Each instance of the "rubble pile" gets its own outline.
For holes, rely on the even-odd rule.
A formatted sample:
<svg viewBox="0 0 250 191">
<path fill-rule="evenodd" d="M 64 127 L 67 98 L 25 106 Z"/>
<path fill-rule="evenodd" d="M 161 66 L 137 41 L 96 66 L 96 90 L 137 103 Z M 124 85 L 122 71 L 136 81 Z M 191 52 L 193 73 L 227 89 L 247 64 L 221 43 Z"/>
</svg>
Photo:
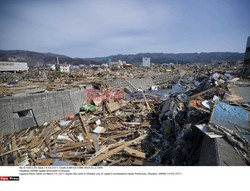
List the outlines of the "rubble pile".
<svg viewBox="0 0 250 191">
<path fill-rule="evenodd" d="M 88 103 L 82 106 L 80 112 L 77 116 L 73 115 L 64 120 L 56 121 L 50 124 L 46 124 L 42 127 L 29 129 L 25 130 L 14 135 L 7 136 L 1 139 L 1 158 L 4 159 L 3 164 L 8 165 L 12 164 L 19 165 L 55 165 L 62 160 L 69 165 L 130 165 L 135 162 L 146 159 L 146 154 L 143 150 L 140 143 L 147 137 L 147 128 L 151 125 L 149 120 L 153 118 L 147 114 L 147 109 L 145 105 L 141 103 L 115 102 L 98 103 L 95 101 L 96 105 Z M 155 107 L 152 105 L 151 110 Z"/>
<path fill-rule="evenodd" d="M 44 89 L 59 89 L 60 84 L 70 84 L 69 87 L 91 83 L 104 92 L 118 88 L 124 91 L 122 95 L 108 100 L 101 94 L 96 93 L 94 99 L 82 104 L 79 113 L 70 115 L 65 119 L 45 124 L 41 127 L 31 128 L 0 138 L 0 165 L 58 165 L 98 165 L 105 166 L 120 165 L 124 166 L 135 165 L 199 165 L 202 141 L 206 135 L 210 139 L 225 138 L 241 158 L 249 165 L 249 142 L 250 138 L 249 125 L 249 102 L 245 102 L 232 94 L 231 87 L 241 83 L 247 86 L 248 82 L 231 73 L 227 73 L 220 68 L 216 70 L 206 66 L 202 67 L 185 66 L 181 69 L 174 69 L 170 71 L 177 76 L 178 72 L 178 80 L 151 86 L 147 91 L 143 87 L 136 88 L 127 78 L 138 78 L 150 75 L 146 69 L 139 69 L 135 72 L 131 69 L 121 71 L 117 70 L 99 69 L 89 71 L 85 74 L 78 72 L 73 75 L 65 74 L 51 77 L 51 73 L 46 73 L 46 82 L 54 81 Z M 156 68 L 155 71 L 163 73 L 170 69 Z M 107 81 L 113 82 L 117 79 L 125 79 L 109 86 Z M 163 77 L 158 74 L 158 83 Z M 121 86 L 121 81 L 126 87 Z"/>
<path fill-rule="evenodd" d="M 171 95 L 167 100 L 163 102 L 158 112 L 158 120 L 155 124 L 155 129 L 151 128 L 147 141 L 145 144 L 146 151 L 151 154 L 151 158 L 155 163 L 163 165 L 199 165 L 199 153 L 197 157 L 197 151 L 204 134 L 211 138 L 226 137 L 240 156 L 244 159 L 245 163 L 249 165 L 250 160 L 249 151 L 250 132 L 248 116 L 249 116 L 249 108 L 244 107 L 244 103 L 241 104 L 223 99 L 227 94 L 231 95 L 228 89 L 229 83 L 238 80 L 239 78 L 230 79 L 217 73 L 213 73 L 210 77 L 206 77 L 201 82 L 197 83 L 197 88 L 192 91 L 191 84 L 189 84 L 188 91 Z M 151 146 L 147 148 L 146 144 L 151 144 Z M 202 136 L 199 130 L 200 130 L 204 133 Z M 237 106 L 239 107 L 232 106 L 232 104 Z"/>
<path fill-rule="evenodd" d="M 129 68 L 125 70 L 112 70 L 108 68 L 100 68 L 96 69 L 88 68 L 72 71 L 71 73 L 61 73 L 57 71 L 52 71 L 46 68 L 40 68 L 32 69 L 25 73 L 14 73 L 4 72 L 0 74 L 0 97 L 11 96 L 17 94 L 26 94 L 37 92 L 43 92 L 60 91 L 77 87 L 81 87 L 90 84 L 102 84 L 103 80 L 114 79 L 137 78 L 142 78 L 153 74 L 167 71 L 167 69 L 158 69 L 158 68 L 150 70 L 150 71 L 144 68 L 139 67 L 135 69 Z M 168 71 L 169 75 L 178 74 L 178 68 L 172 71 Z"/>
</svg>

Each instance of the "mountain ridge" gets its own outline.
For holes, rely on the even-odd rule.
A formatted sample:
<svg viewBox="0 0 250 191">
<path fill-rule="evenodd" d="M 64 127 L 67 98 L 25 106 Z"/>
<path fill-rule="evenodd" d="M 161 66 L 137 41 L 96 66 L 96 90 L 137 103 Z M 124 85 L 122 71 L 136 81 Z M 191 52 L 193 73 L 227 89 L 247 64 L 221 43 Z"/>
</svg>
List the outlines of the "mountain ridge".
<svg viewBox="0 0 250 191">
<path fill-rule="evenodd" d="M 174 62 L 174 63 L 178 62 L 183 64 L 188 63 L 203 62 L 224 61 L 232 61 L 243 60 L 244 58 L 244 53 L 234 52 L 202 52 L 200 53 L 147 53 L 129 54 L 125 54 L 125 55 L 121 54 L 104 57 L 85 58 L 86 60 L 90 60 L 99 62 L 103 62 L 105 59 L 106 61 L 110 58 L 113 61 L 123 60 L 132 63 L 141 62 L 143 56 L 144 57 L 149 57 L 151 58 L 151 62 L 164 63 Z"/>
<path fill-rule="evenodd" d="M 73 58 L 65 55 L 52 53 L 51 52 L 43 53 L 33 51 L 23 50 L 0 50 L 0 61 L 20 61 L 27 62 L 29 66 L 41 66 L 49 64 L 53 64 L 56 63 L 56 57 L 59 57 L 60 63 L 64 63 L 65 62 L 69 64 L 75 65 L 79 65 L 100 64 L 106 62 L 110 59 L 113 61 L 123 60 L 129 63 L 136 64 L 141 63 L 143 57 L 151 57 L 151 62 L 160 64 L 163 63 L 170 63 L 170 62 L 183 64 L 190 63 L 210 63 L 218 61 L 236 61 L 244 59 L 244 53 L 234 52 L 212 52 L 190 53 L 149 53 L 127 54 L 120 54 L 107 56 L 103 57 L 81 58 Z"/>
</svg>

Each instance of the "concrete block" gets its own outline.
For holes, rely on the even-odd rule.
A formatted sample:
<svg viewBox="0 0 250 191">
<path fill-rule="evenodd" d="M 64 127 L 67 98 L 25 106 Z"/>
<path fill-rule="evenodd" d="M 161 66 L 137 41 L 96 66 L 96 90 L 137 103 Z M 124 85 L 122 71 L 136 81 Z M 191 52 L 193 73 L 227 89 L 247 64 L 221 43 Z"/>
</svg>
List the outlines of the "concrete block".
<svg viewBox="0 0 250 191">
<path fill-rule="evenodd" d="M 40 126 L 44 124 L 44 122 L 51 122 L 54 120 L 59 120 L 66 117 L 71 114 L 75 114 L 78 113 L 80 108 L 86 99 L 87 94 L 85 89 L 75 88 L 71 90 L 67 90 L 59 92 L 55 92 L 45 93 L 21 95 L 20 96 L 0 98 L 0 134 L 6 135 L 15 132 L 19 131 L 23 129 L 39 125 Z M 21 111 L 28 109 L 32 109 L 34 117 L 25 116 L 20 118 L 16 112 Z M 93 88 L 91 84 L 91 88 Z"/>
<path fill-rule="evenodd" d="M 30 102 L 31 100 L 31 96 L 19 96 L 17 97 L 13 97 L 12 102 L 13 106 L 14 105 L 22 103 Z"/>
<path fill-rule="evenodd" d="M 54 98 L 48 99 L 48 103 L 49 109 L 63 108 L 62 107 L 62 102 L 61 98 L 57 97 L 57 98 L 52 97 Z"/>
<path fill-rule="evenodd" d="M 39 126 L 43 125 L 45 122 L 50 122 L 49 113 L 48 112 L 40 113 L 42 112 L 37 112 L 35 113 L 34 111 L 34 118 L 36 122 L 38 125 Z"/>
<path fill-rule="evenodd" d="M 14 125 L 14 121 L 12 120 L 6 120 L 0 123 L 0 135 L 5 135 L 15 132 Z"/>
<path fill-rule="evenodd" d="M 41 100 L 45 100 L 48 99 L 48 93 L 42 93 L 41 95 L 40 93 L 41 99 Z"/>
<path fill-rule="evenodd" d="M 13 101 L 12 97 L 4 97 L 6 98 L 1 98 L 0 101 L 0 107 L 2 107 L 8 105 L 12 105 L 12 99 Z"/>
<path fill-rule="evenodd" d="M 32 102 L 19 102 L 15 104 L 13 104 L 13 112 L 17 112 L 30 109 L 32 108 L 31 103 Z"/>
<path fill-rule="evenodd" d="M 15 129 L 16 131 L 20 131 L 27 128 L 32 127 L 38 126 L 37 125 L 35 121 L 34 117 L 21 117 L 23 118 L 19 118 L 15 119 Z"/>
<path fill-rule="evenodd" d="M 30 95 L 30 100 L 32 100 L 33 102 L 36 101 L 34 102 L 39 101 L 43 98 L 42 97 L 43 93 L 38 94 L 40 93 L 36 94 Z"/>
<path fill-rule="evenodd" d="M 8 114 L 13 112 L 13 106 L 11 105 L 7 105 L 5 106 L 4 107 L 5 113 Z M 1 115 L 0 114 L 0 116 L 1 116 Z"/>
<path fill-rule="evenodd" d="M 37 100 L 35 103 L 33 100 L 32 104 L 32 108 L 34 113 L 43 113 L 48 112 L 49 107 L 48 105 L 48 101 L 46 100 Z"/>
<path fill-rule="evenodd" d="M 13 121 L 7 121 L 3 123 L 1 121 L 0 126 L 0 136 L 2 136 L 10 134 L 15 132 L 14 124 Z"/>
<path fill-rule="evenodd" d="M 69 107 L 73 105 L 72 104 L 70 100 L 71 99 L 66 99 L 62 100 L 62 105 L 65 109 L 65 107 Z"/>
<path fill-rule="evenodd" d="M 58 120 L 64 117 L 63 110 L 63 108 L 59 108 L 61 109 L 50 109 L 49 112 L 50 121 L 57 120 Z"/>
<path fill-rule="evenodd" d="M 77 112 L 76 113 L 73 107 L 69 107 L 71 108 L 63 108 L 63 111 L 64 117 L 68 117 L 67 116 L 72 114 L 76 114 Z"/>
<path fill-rule="evenodd" d="M 5 110 L 5 106 L 1 107 L 0 108 L 0 116 L 5 116 L 6 114 Z"/>
</svg>

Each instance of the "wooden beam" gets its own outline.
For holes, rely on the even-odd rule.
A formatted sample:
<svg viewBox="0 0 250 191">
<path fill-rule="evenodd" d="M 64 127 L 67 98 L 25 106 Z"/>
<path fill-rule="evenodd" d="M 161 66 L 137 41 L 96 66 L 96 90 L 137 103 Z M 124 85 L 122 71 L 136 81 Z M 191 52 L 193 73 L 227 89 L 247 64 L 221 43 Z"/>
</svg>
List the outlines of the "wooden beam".
<svg viewBox="0 0 250 191">
<path fill-rule="evenodd" d="M 189 97 L 190 100 L 195 99 L 195 98 L 204 94 L 214 89 L 218 89 L 220 87 L 216 86 L 211 88 L 210 88 L 206 90 L 200 92 Z"/>
<path fill-rule="evenodd" d="M 31 153 L 28 153 L 28 155 L 33 162 L 37 165 L 38 165 L 38 163 L 34 157 Z"/>
<path fill-rule="evenodd" d="M 99 162 L 106 159 L 107 158 L 111 156 L 116 153 L 120 152 L 121 151 L 125 148 L 133 144 L 136 144 L 140 142 L 147 137 L 147 134 L 145 134 L 133 140 L 126 142 L 125 142 L 120 146 L 117 147 L 113 149 L 108 151 L 108 152 L 101 153 L 96 157 L 89 160 L 83 165 L 86 166 L 90 166 L 94 165 Z"/>
<path fill-rule="evenodd" d="M 131 155 L 132 156 L 137 157 L 142 159 L 146 159 L 146 154 L 140 151 L 133 149 L 129 147 L 125 147 L 124 150 L 125 151 Z"/>
<path fill-rule="evenodd" d="M 106 138 L 105 137 L 101 137 L 102 139 L 106 141 L 119 138 L 126 137 L 127 137 L 134 134 L 135 130 L 131 131 L 133 132 L 122 133 L 114 135 L 112 135 Z"/>
<path fill-rule="evenodd" d="M 15 135 L 11 137 L 13 138 L 11 139 L 12 141 L 12 148 L 14 151 L 17 147 L 16 143 L 16 139 Z M 16 150 L 13 154 L 15 159 L 14 162 L 14 166 L 17 166 L 18 164 L 18 157 L 17 152 Z"/>
<path fill-rule="evenodd" d="M 82 124 L 83 128 L 88 140 L 91 141 L 91 138 L 89 134 L 90 132 L 88 127 L 85 123 L 83 118 L 79 112 L 79 117 Z"/>
<path fill-rule="evenodd" d="M 62 152 L 75 149 L 82 147 L 84 147 L 90 144 L 89 142 L 84 142 L 86 143 L 79 142 L 81 143 L 78 143 L 67 145 L 61 148 L 57 149 L 54 151 L 52 152 L 57 153 Z"/>
<path fill-rule="evenodd" d="M 11 153 L 25 148 L 25 146 L 21 147 L 18 148 L 14 149 L 13 149 L 4 153 L 0 154 L 0 158 L 1 157 L 3 156 Z"/>
<path fill-rule="evenodd" d="M 30 143 L 32 141 L 34 134 L 34 130 L 31 130 L 26 140 L 27 143 Z"/>
<path fill-rule="evenodd" d="M 146 97 L 143 91 L 142 92 L 143 96 L 145 100 L 148 111 L 152 110 L 151 109 L 148 102 Z"/>
</svg>

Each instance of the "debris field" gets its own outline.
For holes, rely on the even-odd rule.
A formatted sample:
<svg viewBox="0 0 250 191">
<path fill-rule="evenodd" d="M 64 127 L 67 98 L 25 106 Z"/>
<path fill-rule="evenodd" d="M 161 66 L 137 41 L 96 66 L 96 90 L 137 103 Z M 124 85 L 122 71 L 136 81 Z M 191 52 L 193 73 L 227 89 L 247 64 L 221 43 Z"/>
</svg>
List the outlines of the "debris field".
<svg viewBox="0 0 250 191">
<path fill-rule="evenodd" d="M 52 165 L 59 166 L 69 165 L 82 166 L 154 166 L 167 165 L 182 166 L 201 165 L 201 155 L 204 151 L 202 144 L 204 138 L 211 140 L 224 139 L 245 165 L 249 165 L 249 143 L 250 139 L 249 116 L 250 106 L 248 96 L 244 97 L 250 89 L 250 80 L 241 76 L 234 66 L 221 65 L 217 66 L 196 65 L 172 67 L 164 68 L 156 67 L 151 70 L 137 67 L 120 70 L 100 69 L 84 69 L 71 74 L 61 74 L 45 71 L 46 78 L 42 75 L 32 76 L 30 72 L 19 78 L 17 84 L 9 83 L 15 76 L 7 75 L 1 78 L 0 92 L 3 97 L 27 92 L 38 93 L 46 91 L 61 91 L 74 87 L 90 84 L 95 88 L 84 103 L 79 103 L 81 107 L 78 113 L 73 113 L 66 118 L 46 123 L 42 126 L 28 128 L 0 138 L 0 165 L 7 166 L 48 166 Z"/>
</svg>

